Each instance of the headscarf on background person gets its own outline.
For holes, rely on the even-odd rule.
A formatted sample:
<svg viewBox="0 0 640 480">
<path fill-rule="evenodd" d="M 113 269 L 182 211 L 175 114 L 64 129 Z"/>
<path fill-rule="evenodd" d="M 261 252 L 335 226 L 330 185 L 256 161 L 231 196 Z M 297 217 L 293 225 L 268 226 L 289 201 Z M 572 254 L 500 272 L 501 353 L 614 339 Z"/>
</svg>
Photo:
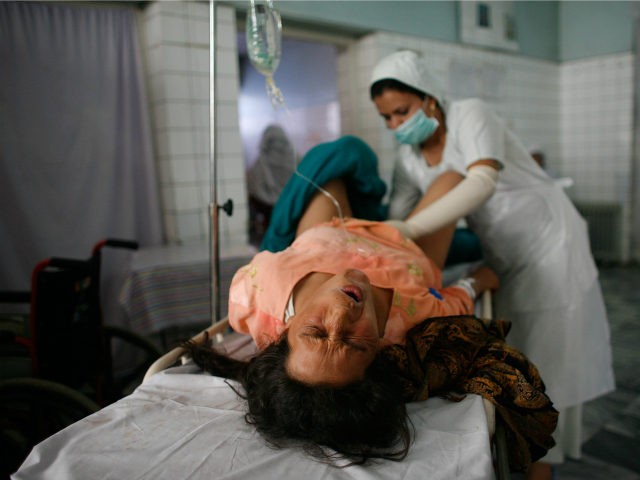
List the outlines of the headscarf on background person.
<svg viewBox="0 0 640 480">
<path fill-rule="evenodd" d="M 279 125 L 269 125 L 264 131 L 260 143 L 258 157 L 247 173 L 247 186 L 249 195 L 268 205 L 273 206 L 276 202 L 284 186 L 295 169 L 296 162 L 294 149 L 284 130 Z"/>
</svg>

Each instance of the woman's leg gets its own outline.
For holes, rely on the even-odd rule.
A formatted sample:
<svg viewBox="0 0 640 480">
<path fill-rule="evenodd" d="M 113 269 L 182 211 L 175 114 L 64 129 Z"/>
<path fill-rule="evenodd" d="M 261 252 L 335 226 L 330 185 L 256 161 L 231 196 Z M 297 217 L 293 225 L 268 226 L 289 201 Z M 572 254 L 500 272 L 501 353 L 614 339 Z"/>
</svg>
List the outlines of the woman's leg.
<svg viewBox="0 0 640 480">
<path fill-rule="evenodd" d="M 440 269 L 444 268 L 445 263 L 457 222 L 454 222 L 431 234 L 415 239 L 415 242 L 425 253 Z M 447 193 L 462 181 L 464 177 L 458 173 L 453 171 L 446 171 L 436 178 L 427 190 L 423 197 L 408 217 L 409 218 L 413 217 L 420 211 L 440 198 Z"/>
<path fill-rule="evenodd" d="M 322 192 L 318 191 L 312 198 L 307 207 L 298 225 L 296 232 L 296 237 L 305 231 L 321 223 L 329 221 L 341 213 L 345 217 L 350 217 L 352 214 L 348 199 L 345 185 L 343 181 L 339 179 L 329 181 L 322 188 L 332 196 L 333 200 L 327 196 Z M 339 212 L 335 204 L 334 200 L 339 204 L 341 212 Z"/>
<path fill-rule="evenodd" d="M 329 221 L 339 213 L 333 200 L 321 192 L 317 192 L 310 201 L 297 227 L 296 237 L 308 229 L 321 223 Z M 418 238 L 416 242 L 429 258 L 433 260 L 439 268 L 443 268 L 457 222 L 453 222 L 435 233 Z M 463 178 L 459 173 L 449 171 L 442 174 L 434 180 L 421 200 L 409 216 L 409 218 L 444 195 L 458 184 Z M 350 217 L 352 213 L 349 203 L 344 182 L 340 178 L 327 183 L 322 187 L 339 203 L 343 217 Z"/>
</svg>

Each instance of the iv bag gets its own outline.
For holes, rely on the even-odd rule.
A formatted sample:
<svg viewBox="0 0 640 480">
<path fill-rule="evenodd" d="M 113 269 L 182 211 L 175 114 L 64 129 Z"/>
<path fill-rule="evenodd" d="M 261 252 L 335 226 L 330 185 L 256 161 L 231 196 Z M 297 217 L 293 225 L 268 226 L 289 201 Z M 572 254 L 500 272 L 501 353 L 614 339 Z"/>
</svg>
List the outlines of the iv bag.
<svg viewBox="0 0 640 480">
<path fill-rule="evenodd" d="M 252 65 L 266 78 L 266 89 L 274 107 L 285 102 L 282 94 L 273 80 L 273 76 L 279 64 L 281 55 L 281 32 L 282 28 L 280 15 L 273 7 L 273 0 L 268 0 L 264 3 L 258 3 L 254 0 L 251 0 L 246 23 L 246 37 L 247 51 Z"/>
<path fill-rule="evenodd" d="M 272 2 L 262 3 L 258 3 L 254 0 L 251 0 L 250 7 L 247 18 L 246 31 L 246 40 L 249 57 L 253 65 L 259 72 L 265 76 L 272 76 L 275 72 L 279 64 L 281 53 L 281 20 L 278 12 L 274 10 Z"/>
</svg>

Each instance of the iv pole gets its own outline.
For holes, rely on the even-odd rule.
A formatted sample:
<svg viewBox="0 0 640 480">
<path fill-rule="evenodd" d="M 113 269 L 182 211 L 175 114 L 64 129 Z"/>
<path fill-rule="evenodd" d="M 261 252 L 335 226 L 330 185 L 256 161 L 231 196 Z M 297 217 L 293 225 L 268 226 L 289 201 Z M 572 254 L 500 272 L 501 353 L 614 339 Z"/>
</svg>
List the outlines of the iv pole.
<svg viewBox="0 0 640 480">
<path fill-rule="evenodd" d="M 211 325 L 215 324 L 220 320 L 219 295 L 219 231 L 218 217 L 219 209 L 223 209 L 230 216 L 232 211 L 232 203 L 229 199 L 221 208 L 217 203 L 217 184 L 215 119 L 215 19 L 215 0 L 209 0 L 210 10 L 209 14 L 210 28 L 209 36 L 210 46 L 210 155 L 210 201 L 209 206 L 210 228 L 210 283 L 211 287 L 210 294 L 210 307 Z M 185 352 L 182 347 L 176 347 L 153 363 L 146 372 L 143 382 L 147 381 L 149 377 L 175 363 Z M 202 332 L 195 338 L 203 342 L 204 336 Z"/>
<path fill-rule="evenodd" d="M 210 19 L 209 45 L 210 61 L 210 117 L 209 121 L 210 129 L 210 201 L 209 206 L 210 228 L 210 281 L 211 285 L 210 298 L 210 313 L 212 324 L 220 320 L 220 283 L 219 238 L 219 211 L 223 210 L 229 217 L 233 212 L 233 203 L 230 198 L 222 205 L 217 204 L 217 166 L 216 143 L 216 119 L 215 100 L 216 96 L 215 53 L 215 31 L 216 23 L 215 0 L 209 0 L 210 11 L 209 15 Z"/>
<path fill-rule="evenodd" d="M 216 123 L 215 96 L 216 89 L 215 80 L 215 25 L 216 21 L 215 8 L 215 0 L 209 0 L 210 12 L 210 30 L 209 34 L 210 72 L 210 145 L 210 202 L 209 206 L 210 226 L 210 283 L 211 287 L 210 298 L 211 317 L 212 323 L 216 323 L 219 319 L 219 294 L 220 290 L 219 283 L 219 211 L 217 203 L 217 176 L 216 153 L 216 136 L 215 127 Z"/>
</svg>

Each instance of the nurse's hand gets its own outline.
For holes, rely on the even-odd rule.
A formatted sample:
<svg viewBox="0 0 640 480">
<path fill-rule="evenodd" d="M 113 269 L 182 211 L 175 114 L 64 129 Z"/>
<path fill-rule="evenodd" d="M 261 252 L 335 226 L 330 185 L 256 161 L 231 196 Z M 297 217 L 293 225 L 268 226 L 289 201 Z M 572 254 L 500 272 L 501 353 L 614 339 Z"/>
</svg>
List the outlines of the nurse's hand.
<svg viewBox="0 0 640 480">
<path fill-rule="evenodd" d="M 490 290 L 494 291 L 498 289 L 500 284 L 499 280 L 495 272 L 490 268 L 486 266 L 481 266 L 468 276 L 474 280 L 473 286 L 477 297 L 486 290 Z"/>
</svg>

